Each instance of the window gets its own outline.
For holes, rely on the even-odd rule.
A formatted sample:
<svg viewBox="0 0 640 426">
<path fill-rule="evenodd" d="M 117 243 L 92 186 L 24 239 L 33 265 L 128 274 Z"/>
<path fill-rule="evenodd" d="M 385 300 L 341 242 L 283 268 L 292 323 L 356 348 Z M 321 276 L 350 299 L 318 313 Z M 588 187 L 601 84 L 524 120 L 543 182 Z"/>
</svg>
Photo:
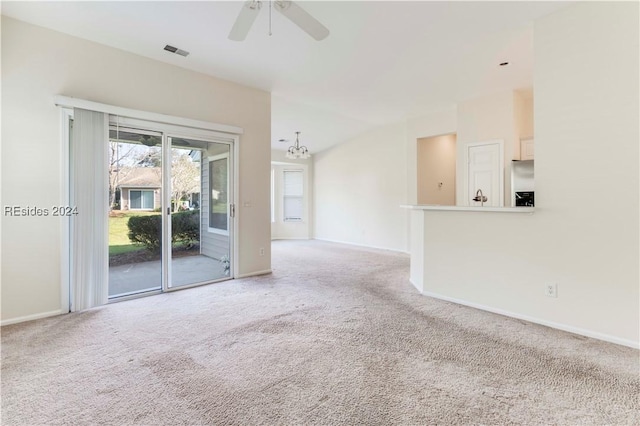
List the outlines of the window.
<svg viewBox="0 0 640 426">
<path fill-rule="evenodd" d="M 303 170 L 283 170 L 283 220 L 286 222 L 303 220 L 304 202 L 303 177 Z"/>
<path fill-rule="evenodd" d="M 228 157 L 225 155 L 224 157 L 214 158 L 209 161 L 209 228 L 215 231 L 228 231 Z"/>
<path fill-rule="evenodd" d="M 139 210 L 154 210 L 154 190 L 130 190 L 130 209 Z"/>
</svg>

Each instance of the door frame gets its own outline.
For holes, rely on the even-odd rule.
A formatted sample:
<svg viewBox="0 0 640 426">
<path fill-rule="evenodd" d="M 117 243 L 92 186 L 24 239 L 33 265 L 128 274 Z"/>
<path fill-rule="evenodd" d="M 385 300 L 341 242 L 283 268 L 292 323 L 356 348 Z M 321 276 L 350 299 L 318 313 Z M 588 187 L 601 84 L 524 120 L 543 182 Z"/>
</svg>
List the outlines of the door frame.
<svg viewBox="0 0 640 426">
<path fill-rule="evenodd" d="M 126 108 L 90 101 L 62 96 L 55 96 L 55 105 L 60 107 L 60 136 L 62 143 L 59 161 L 61 168 L 61 205 L 69 205 L 71 185 L 69 169 L 70 137 L 69 126 L 73 116 L 73 108 L 81 108 L 104 113 L 108 115 L 108 124 L 112 122 L 112 117 L 118 117 L 118 124 L 138 129 L 154 130 L 158 128 L 164 133 L 178 134 L 185 133 L 192 139 L 210 140 L 213 136 L 213 142 L 217 142 L 221 139 L 231 141 L 233 156 L 233 198 L 237 201 L 239 192 L 239 147 L 240 135 L 244 133 L 242 128 L 185 118 Z M 71 286 L 71 247 L 70 224 L 69 218 L 65 218 L 61 220 L 60 229 L 61 233 L 60 310 L 61 314 L 71 312 L 72 291 Z M 238 226 L 238 215 L 234 214 L 231 221 L 234 231 L 230 253 L 232 260 L 229 279 L 235 278 L 238 274 L 239 268 L 238 264 L 239 250 L 236 238 Z M 110 303 L 142 297 L 142 295 L 133 295 L 110 300 Z M 159 291 L 145 293 L 144 295 L 159 294 Z M 181 286 L 173 290 L 188 288 L 190 286 Z"/>
<path fill-rule="evenodd" d="M 463 194 L 465 202 L 464 205 L 471 206 L 470 200 L 469 181 L 469 169 L 470 163 L 469 149 L 475 147 L 499 144 L 499 162 L 500 166 L 498 171 L 499 181 L 499 206 L 504 208 L 504 169 L 505 171 L 504 162 L 504 140 L 500 139 L 496 139 L 494 140 L 487 140 L 478 142 L 474 142 L 466 144 L 464 152 L 464 160 L 465 168 L 464 166 Z"/>
</svg>

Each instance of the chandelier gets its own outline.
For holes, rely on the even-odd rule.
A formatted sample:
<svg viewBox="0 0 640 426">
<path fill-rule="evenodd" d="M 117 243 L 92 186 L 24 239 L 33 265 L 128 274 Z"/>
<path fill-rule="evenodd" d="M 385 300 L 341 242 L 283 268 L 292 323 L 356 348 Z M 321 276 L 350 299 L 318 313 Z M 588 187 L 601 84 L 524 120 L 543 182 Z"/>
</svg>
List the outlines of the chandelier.
<svg viewBox="0 0 640 426">
<path fill-rule="evenodd" d="M 300 146 L 299 140 L 299 136 L 300 132 L 298 130 L 296 133 L 296 138 L 295 145 L 288 148 L 286 155 L 287 158 L 292 159 L 308 159 L 311 155 L 308 150 L 306 146 Z"/>
</svg>

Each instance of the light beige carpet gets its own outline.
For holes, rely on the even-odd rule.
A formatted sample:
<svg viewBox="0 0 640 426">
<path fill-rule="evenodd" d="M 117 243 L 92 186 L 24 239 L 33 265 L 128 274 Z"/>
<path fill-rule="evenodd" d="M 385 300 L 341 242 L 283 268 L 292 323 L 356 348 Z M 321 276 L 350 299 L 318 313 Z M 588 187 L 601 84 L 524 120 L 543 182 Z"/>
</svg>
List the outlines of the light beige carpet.
<svg viewBox="0 0 640 426">
<path fill-rule="evenodd" d="M 114 304 L 93 310 L 2 328 L 2 425 L 67 424 L 71 425 L 292 424 L 443 425 L 456 424 L 558 424 L 565 425 L 640 424 L 640 389 L 638 351 L 420 296 L 408 281 L 408 256 L 315 241 L 273 243 L 273 275 L 233 281 Z"/>
</svg>

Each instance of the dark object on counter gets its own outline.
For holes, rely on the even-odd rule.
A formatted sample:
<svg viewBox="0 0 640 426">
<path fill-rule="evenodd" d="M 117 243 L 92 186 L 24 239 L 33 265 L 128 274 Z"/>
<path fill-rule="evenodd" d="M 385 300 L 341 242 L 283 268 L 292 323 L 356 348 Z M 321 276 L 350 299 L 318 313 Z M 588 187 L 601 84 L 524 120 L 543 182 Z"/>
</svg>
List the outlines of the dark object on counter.
<svg viewBox="0 0 640 426">
<path fill-rule="evenodd" d="M 515 203 L 516 207 L 532 207 L 535 205 L 534 198 L 534 191 L 525 191 L 521 192 L 515 192 Z"/>
</svg>

